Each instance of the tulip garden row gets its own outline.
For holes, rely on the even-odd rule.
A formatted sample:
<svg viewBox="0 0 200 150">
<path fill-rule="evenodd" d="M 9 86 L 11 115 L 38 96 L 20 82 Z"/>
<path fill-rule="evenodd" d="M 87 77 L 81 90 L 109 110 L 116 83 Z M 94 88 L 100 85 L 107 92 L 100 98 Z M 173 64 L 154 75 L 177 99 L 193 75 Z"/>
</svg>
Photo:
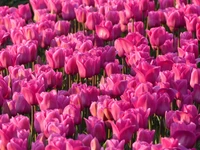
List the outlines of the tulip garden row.
<svg viewBox="0 0 200 150">
<path fill-rule="evenodd" d="M 16 7 L 0 6 L 0 13 L 0 113 L 0 150 L 7 150 L 101 150 L 162 150 L 167 149 L 172 150 L 200 150 L 200 71 L 199 67 L 200 61 L 199 57 L 200 35 L 200 0 L 89 0 L 30 0 L 28 4 L 22 4 Z"/>
</svg>

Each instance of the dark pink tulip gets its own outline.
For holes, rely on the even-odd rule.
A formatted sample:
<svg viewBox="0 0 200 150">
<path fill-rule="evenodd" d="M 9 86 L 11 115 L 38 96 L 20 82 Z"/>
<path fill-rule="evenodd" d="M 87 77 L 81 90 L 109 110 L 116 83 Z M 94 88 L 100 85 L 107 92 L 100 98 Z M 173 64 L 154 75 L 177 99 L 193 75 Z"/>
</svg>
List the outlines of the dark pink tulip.
<svg viewBox="0 0 200 150">
<path fill-rule="evenodd" d="M 68 1 L 62 3 L 62 18 L 66 20 L 72 20 L 76 18 L 75 11 L 74 12 L 75 5 L 74 7 L 73 3 L 67 2 Z"/>
<path fill-rule="evenodd" d="M 87 15 L 86 20 L 86 24 L 85 22 L 86 27 L 90 30 L 95 30 L 95 26 L 100 24 L 103 19 L 103 16 L 97 12 L 88 12 Z"/>
<path fill-rule="evenodd" d="M 76 18 L 79 23 L 85 23 L 86 21 L 86 16 L 87 12 L 86 8 L 82 5 L 78 6 L 80 7 L 74 8 L 75 10 Z"/>
<path fill-rule="evenodd" d="M 164 27 L 154 27 L 156 28 L 152 28 L 148 31 L 147 32 L 148 36 L 150 40 L 150 42 L 153 48 L 158 48 L 162 45 L 163 45 L 167 37 L 167 35 L 166 31 Z"/>
<path fill-rule="evenodd" d="M 69 32 L 70 27 L 70 23 L 67 21 L 57 21 L 55 25 L 55 31 L 57 35 L 67 35 Z"/>
<path fill-rule="evenodd" d="M 159 0 L 159 3 L 160 9 L 164 9 L 170 7 L 174 7 L 174 1 L 172 0 Z"/>
<path fill-rule="evenodd" d="M 50 20 L 46 20 L 48 21 L 39 22 L 38 25 L 38 32 L 41 33 L 45 30 L 48 29 L 52 29 L 53 30 L 55 26 L 55 22 Z"/>
<path fill-rule="evenodd" d="M 136 129 L 136 126 L 131 123 L 130 119 L 118 119 L 115 124 L 113 121 L 110 121 L 112 127 L 113 137 L 114 139 L 118 139 L 120 141 L 125 140 L 125 143 L 128 143 L 131 139 Z"/>
<path fill-rule="evenodd" d="M 144 44 L 145 45 L 149 44 L 148 43 L 148 40 L 143 36 L 140 34 L 136 32 L 132 32 L 134 33 L 129 33 L 126 37 L 127 40 L 131 42 L 136 46 L 138 47 Z"/>
<path fill-rule="evenodd" d="M 95 117 L 93 117 L 89 116 L 88 119 L 84 118 L 85 120 L 86 125 L 87 129 L 87 133 L 91 134 L 92 136 L 97 138 L 99 141 L 99 142 L 103 142 L 106 138 L 105 126 L 103 121 L 98 119 Z M 100 133 L 102 134 L 99 134 Z"/>
<path fill-rule="evenodd" d="M 49 50 L 45 52 L 47 61 L 50 67 L 54 69 L 56 69 L 64 67 L 64 62 L 65 58 L 63 49 L 61 48 L 50 48 Z"/>
<path fill-rule="evenodd" d="M 44 91 L 45 90 L 44 87 L 44 83 L 42 81 L 36 80 L 31 80 L 27 82 L 23 82 L 21 86 L 21 92 L 24 96 L 24 97 L 29 104 L 32 105 L 37 105 L 38 103 L 38 102 L 36 98 L 36 93 L 40 93 Z"/>
<path fill-rule="evenodd" d="M 91 40 L 87 40 L 83 43 L 82 43 L 79 49 L 80 52 L 85 52 L 91 50 L 93 47 L 93 42 Z"/>
<path fill-rule="evenodd" d="M 146 142 L 150 144 L 152 143 L 154 138 L 155 130 L 149 131 L 151 130 L 140 128 L 137 132 L 137 141 L 142 141 Z"/>
<path fill-rule="evenodd" d="M 13 101 L 15 101 L 15 108 L 17 113 L 23 114 L 23 113 L 27 114 L 31 112 L 31 107 L 25 99 L 23 95 L 19 93 L 14 93 L 13 96 Z"/>
<path fill-rule="evenodd" d="M 112 39 L 111 38 L 111 33 L 112 35 L 111 31 L 112 32 L 113 25 L 111 21 L 104 21 L 106 22 L 102 22 L 100 25 L 96 25 L 95 28 L 97 34 L 99 38 L 103 39 L 104 40 Z"/>
<path fill-rule="evenodd" d="M 199 17 L 195 14 L 191 15 L 185 15 L 184 18 L 186 23 L 186 27 L 187 31 L 191 32 L 195 32 L 196 31 L 197 17 Z"/>
<path fill-rule="evenodd" d="M 123 150 L 124 149 L 125 141 L 126 140 L 121 140 L 121 141 L 114 139 L 110 139 L 109 141 L 109 138 L 106 142 L 106 146 L 105 150 L 111 150 L 116 148 L 118 150 Z"/>
<path fill-rule="evenodd" d="M 70 104 L 66 106 L 63 111 L 63 115 L 68 115 L 72 117 L 74 121 L 74 124 L 77 125 L 81 123 L 81 118 L 82 120 L 81 116 L 81 112 L 80 108 L 79 108 L 72 104 Z"/>
<path fill-rule="evenodd" d="M 20 4 L 22 5 L 18 5 L 18 12 L 21 17 L 27 21 L 31 19 L 32 17 L 31 9 L 30 8 L 29 4 L 24 4 L 26 5 Z"/>
<path fill-rule="evenodd" d="M 100 69 L 100 57 L 94 56 L 88 55 L 90 54 L 84 53 L 86 54 L 79 54 L 76 59 L 76 62 L 78 69 L 79 74 L 81 78 L 85 78 L 86 77 L 88 78 L 93 76 L 94 75 L 99 73 Z"/>
<path fill-rule="evenodd" d="M 6 123 L 10 122 L 10 119 L 8 114 L 3 114 L 1 115 L 0 116 L 0 127 L 2 130 L 2 125 Z"/>
<path fill-rule="evenodd" d="M 149 28 L 156 27 L 160 26 L 160 22 L 159 17 L 160 15 L 158 11 L 152 11 L 148 12 L 148 26 Z"/>
</svg>

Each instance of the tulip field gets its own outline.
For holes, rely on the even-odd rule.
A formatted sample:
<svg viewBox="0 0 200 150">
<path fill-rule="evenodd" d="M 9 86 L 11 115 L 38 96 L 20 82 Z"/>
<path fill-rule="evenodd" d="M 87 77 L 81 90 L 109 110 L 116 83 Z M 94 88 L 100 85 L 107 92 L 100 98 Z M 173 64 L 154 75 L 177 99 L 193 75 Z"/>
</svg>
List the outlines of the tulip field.
<svg viewBox="0 0 200 150">
<path fill-rule="evenodd" d="M 200 0 L 28 0 L 0 0 L 0 150 L 200 150 Z"/>
</svg>

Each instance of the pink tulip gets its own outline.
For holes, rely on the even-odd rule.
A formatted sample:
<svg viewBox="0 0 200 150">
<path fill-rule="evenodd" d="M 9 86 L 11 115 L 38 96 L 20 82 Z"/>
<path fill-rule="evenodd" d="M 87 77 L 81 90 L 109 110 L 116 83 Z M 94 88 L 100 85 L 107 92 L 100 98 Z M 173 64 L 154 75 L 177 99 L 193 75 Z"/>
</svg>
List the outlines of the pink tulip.
<svg viewBox="0 0 200 150">
<path fill-rule="evenodd" d="M 100 61 L 99 63 L 100 58 L 96 56 L 92 56 L 86 53 L 84 54 L 79 54 L 76 59 L 76 62 L 78 69 L 79 74 L 81 78 L 89 77 L 93 77 L 92 76 L 99 73 L 100 69 Z M 92 68 L 94 69 L 91 69 Z"/>
<path fill-rule="evenodd" d="M 31 19 L 32 17 L 31 9 L 30 8 L 29 4 L 21 5 L 23 4 L 19 5 L 18 6 L 18 12 L 21 17 L 27 21 Z"/>
<path fill-rule="evenodd" d="M 66 106 L 63 111 L 63 115 L 68 115 L 72 117 L 74 121 L 74 124 L 77 125 L 81 123 L 81 112 L 80 108 L 79 108 L 74 105 L 70 104 Z"/>
<path fill-rule="evenodd" d="M 8 116 L 15 116 L 17 113 L 15 107 L 15 101 L 9 100 L 5 100 L 2 107 L 2 113 L 6 113 L 10 115 Z"/>
<path fill-rule="evenodd" d="M 142 141 L 146 142 L 150 144 L 152 143 L 154 138 L 155 130 L 149 131 L 151 130 L 145 129 L 140 128 L 137 132 L 137 141 Z"/>
<path fill-rule="evenodd" d="M 46 65 L 40 65 L 36 64 L 34 67 L 35 73 L 38 78 L 41 76 L 43 79 L 44 77 L 48 88 L 57 87 L 55 88 L 60 88 L 62 85 L 62 73 L 60 72 L 55 72 L 50 66 Z"/>
<path fill-rule="evenodd" d="M 75 11 L 74 12 L 75 5 L 74 7 L 73 3 L 67 2 L 68 1 L 62 3 L 62 18 L 66 20 L 72 20 L 76 18 Z"/>
<path fill-rule="evenodd" d="M 183 123 L 172 123 L 170 127 L 170 133 L 171 137 L 174 137 L 172 138 L 178 139 L 178 143 L 181 145 L 185 146 L 187 148 L 191 148 L 195 145 L 196 141 L 196 134 L 195 136 L 196 125 L 193 123 L 191 123 L 187 125 Z"/>
<path fill-rule="evenodd" d="M 161 137 L 161 143 L 163 148 L 174 148 L 178 147 L 178 139 L 171 138 L 167 137 L 163 137 L 162 139 Z"/>
<path fill-rule="evenodd" d="M 114 62 L 106 63 L 105 68 L 105 72 L 107 76 L 110 76 L 112 74 L 116 74 L 121 73 L 122 66 L 118 64 L 120 63 L 117 61 Z"/>
<path fill-rule="evenodd" d="M 26 113 L 27 114 L 31 112 L 31 107 L 25 99 L 23 95 L 19 93 L 14 93 L 13 96 L 13 101 L 15 101 L 15 108 L 17 113 L 22 113 L 20 114 Z"/>
<path fill-rule="evenodd" d="M 12 138 L 8 144 L 7 145 L 7 149 L 23 150 L 26 150 L 28 148 L 27 144 L 27 140 L 28 139 L 24 140 L 17 138 Z"/>
<path fill-rule="evenodd" d="M 144 141 L 137 141 L 132 144 L 132 148 L 133 150 L 137 149 L 140 150 L 138 149 L 143 150 L 151 150 L 151 145 L 148 143 Z"/>
<path fill-rule="evenodd" d="M 9 33 L 4 30 L 1 30 L 0 33 L 0 45 L 2 45 L 6 42 L 9 37 Z"/>
<path fill-rule="evenodd" d="M 143 61 L 139 63 L 136 68 L 134 68 L 135 73 L 136 71 L 136 76 L 139 80 L 141 82 L 151 82 L 153 85 L 157 79 L 158 75 L 159 75 L 160 67 L 151 65 L 148 62 L 144 61 Z"/>
<path fill-rule="evenodd" d="M 186 27 L 187 31 L 191 32 L 195 32 L 196 30 L 197 19 L 197 15 L 193 14 L 195 15 L 188 15 L 184 16 L 185 21 L 186 23 Z"/>
<path fill-rule="evenodd" d="M 88 12 L 87 15 L 86 20 L 86 24 L 85 22 L 86 27 L 90 30 L 95 30 L 95 26 L 100 24 L 103 19 L 103 16 L 97 12 Z"/>
<path fill-rule="evenodd" d="M 111 139 L 106 141 L 106 146 L 105 150 L 110 150 L 114 148 L 118 149 L 119 150 L 123 150 L 124 149 L 125 141 L 126 140 L 122 140 L 120 141 L 115 139 Z"/>
<path fill-rule="evenodd" d="M 158 19 L 160 14 L 159 13 L 158 11 L 151 11 L 149 12 L 148 13 L 148 26 L 149 28 L 156 27 L 160 26 L 160 20 Z"/>
<path fill-rule="evenodd" d="M 97 138 L 96 137 L 94 138 L 93 139 L 90 144 L 91 150 L 100 150 L 101 148 L 101 146 Z"/>
<path fill-rule="evenodd" d="M 172 0 L 159 0 L 159 3 L 160 9 L 164 9 L 170 7 L 174 7 L 174 1 Z"/>
<path fill-rule="evenodd" d="M 30 3 L 33 9 L 33 10 L 46 8 L 47 7 L 45 2 L 44 1 L 44 0 L 39 1 L 37 0 L 30 0 Z"/>
<path fill-rule="evenodd" d="M 37 105 L 38 103 L 37 99 L 36 98 L 36 93 L 40 93 L 44 91 L 45 89 L 44 90 L 44 85 L 41 81 L 35 80 L 31 80 L 28 82 L 23 82 L 21 86 L 21 92 L 24 96 L 24 97 L 29 104 L 32 105 Z"/>
<path fill-rule="evenodd" d="M 167 35 L 166 36 L 166 31 L 164 27 L 158 27 L 154 28 L 151 28 L 147 33 L 149 37 L 151 45 L 154 47 L 152 48 L 158 48 L 163 45 L 166 39 Z"/>
<path fill-rule="evenodd" d="M 117 11 L 109 11 L 105 14 L 105 18 L 107 21 L 111 21 L 113 25 L 116 24 L 120 23 L 119 22 L 119 18 L 120 20 L 119 15 Z M 113 17 L 114 16 L 116 17 Z"/>
<path fill-rule="evenodd" d="M 43 143 L 39 141 L 35 141 L 34 143 L 33 141 L 31 145 L 32 149 L 33 150 L 45 150 L 45 147 Z"/>
<path fill-rule="evenodd" d="M 193 89 L 195 85 L 195 84 L 199 84 L 200 82 L 199 78 L 200 80 L 200 69 L 196 68 L 198 69 L 194 68 L 193 67 L 191 74 L 190 85 Z"/>
<path fill-rule="evenodd" d="M 14 124 L 17 128 L 19 130 L 23 130 L 24 129 L 28 131 L 30 130 L 30 122 L 29 118 L 22 115 L 17 115 L 19 116 L 12 117 L 10 120 L 10 122 Z"/>
<path fill-rule="evenodd" d="M 134 22 L 134 32 L 138 32 L 142 35 L 144 36 L 145 34 L 144 23 L 141 21 L 137 21 L 139 22 Z M 128 23 L 128 25 L 129 25 L 129 24 Z M 129 27 L 128 26 L 128 28 L 129 28 Z M 129 31 L 130 33 L 130 30 Z"/>
<path fill-rule="evenodd" d="M 89 116 L 88 119 L 85 118 L 86 125 L 87 129 L 87 133 L 91 134 L 92 136 L 97 138 L 99 141 L 99 142 L 103 142 L 106 138 L 106 134 L 105 129 L 104 122 L 100 120 L 95 117 L 93 117 Z M 100 133 L 102 134 L 97 134 Z"/>
<path fill-rule="evenodd" d="M 87 6 L 94 6 L 95 2 L 94 0 L 82 0 L 82 4 L 83 4 Z"/>
<path fill-rule="evenodd" d="M 44 48 L 50 45 L 51 44 L 51 40 L 55 37 L 55 33 L 52 29 L 48 28 L 44 30 L 43 30 L 40 35 L 42 35 L 40 37 L 40 41 L 39 45 L 43 48 Z"/>
<path fill-rule="evenodd" d="M 90 150 L 90 147 L 87 147 L 83 145 L 82 141 L 69 139 L 66 141 L 66 149 L 70 149 L 81 150 Z"/>
<path fill-rule="evenodd" d="M 75 8 L 75 12 L 77 21 L 81 23 L 85 23 L 86 22 L 86 18 L 87 10 L 85 8 L 85 6 L 84 8 L 81 4 L 78 8 Z"/>
<path fill-rule="evenodd" d="M 89 147 L 91 143 L 92 139 L 93 141 L 93 136 L 90 134 L 78 134 L 77 140 L 78 140 L 82 141 L 84 145 Z"/>
<path fill-rule="evenodd" d="M 59 48 L 55 49 L 57 48 L 53 48 L 49 49 L 49 50 L 45 52 L 47 61 L 48 62 L 50 67 L 54 69 L 56 69 L 64 67 L 64 60 L 65 58 L 63 49 Z"/>
<path fill-rule="evenodd" d="M 72 74 L 73 75 L 77 73 L 78 73 L 78 68 L 76 62 L 76 57 L 74 55 L 70 55 L 72 56 L 65 57 L 65 66 L 64 64 L 65 72 L 68 74 Z"/>
<path fill-rule="evenodd" d="M 70 23 L 67 21 L 57 21 L 55 25 L 55 31 L 57 35 L 67 35 L 69 32 L 70 27 Z"/>
<path fill-rule="evenodd" d="M 57 0 L 50 0 L 48 1 L 44 0 L 49 11 L 53 14 L 54 13 L 58 14 L 61 13 L 62 5 L 61 6 L 61 1 Z"/>
<path fill-rule="evenodd" d="M 131 124 L 131 123 L 130 119 L 118 119 L 115 124 L 113 121 L 110 121 L 112 127 L 113 137 L 114 139 L 118 139 L 119 141 L 124 140 L 125 140 L 125 143 L 128 143 L 131 139 L 134 133 L 136 128 L 135 125 Z"/>
<path fill-rule="evenodd" d="M 67 142 L 66 138 L 63 137 L 59 135 L 53 135 L 49 137 L 48 140 L 48 144 L 45 148 L 45 150 L 50 150 L 55 149 L 55 150 L 59 149 L 62 150 L 67 149 L 67 145 L 66 140 Z"/>
<path fill-rule="evenodd" d="M 166 22 L 168 26 L 172 32 L 176 31 L 177 29 L 183 26 L 184 26 L 185 22 L 184 23 L 184 18 L 182 14 L 183 13 L 178 10 L 172 10 L 168 12 L 165 14 L 166 20 Z"/>
<path fill-rule="evenodd" d="M 57 92 L 54 90 L 50 91 L 52 92 L 43 92 L 39 94 L 40 93 L 36 93 L 36 98 L 39 104 L 40 110 L 45 110 L 58 108 L 57 96 Z"/>
<path fill-rule="evenodd" d="M 192 98 L 193 98 L 195 102 L 200 103 L 200 94 L 199 96 L 200 89 L 200 85 L 199 84 L 195 84 L 193 88 L 192 94 Z"/>
</svg>

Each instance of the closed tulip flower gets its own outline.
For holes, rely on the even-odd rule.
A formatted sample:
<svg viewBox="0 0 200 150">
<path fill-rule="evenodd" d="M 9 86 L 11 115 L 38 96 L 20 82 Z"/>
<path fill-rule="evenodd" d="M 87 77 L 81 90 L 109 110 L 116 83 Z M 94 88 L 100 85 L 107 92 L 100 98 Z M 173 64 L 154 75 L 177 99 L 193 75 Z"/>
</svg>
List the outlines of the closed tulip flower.
<svg viewBox="0 0 200 150">
<path fill-rule="evenodd" d="M 55 31 L 57 35 L 67 35 L 69 32 L 70 27 L 70 23 L 67 21 L 57 21 L 55 25 Z"/>
<path fill-rule="evenodd" d="M 87 15 L 86 20 L 86 24 L 85 22 L 86 27 L 90 30 L 95 30 L 95 26 L 100 24 L 103 19 L 103 16 L 97 12 L 88 12 Z"/>
</svg>

